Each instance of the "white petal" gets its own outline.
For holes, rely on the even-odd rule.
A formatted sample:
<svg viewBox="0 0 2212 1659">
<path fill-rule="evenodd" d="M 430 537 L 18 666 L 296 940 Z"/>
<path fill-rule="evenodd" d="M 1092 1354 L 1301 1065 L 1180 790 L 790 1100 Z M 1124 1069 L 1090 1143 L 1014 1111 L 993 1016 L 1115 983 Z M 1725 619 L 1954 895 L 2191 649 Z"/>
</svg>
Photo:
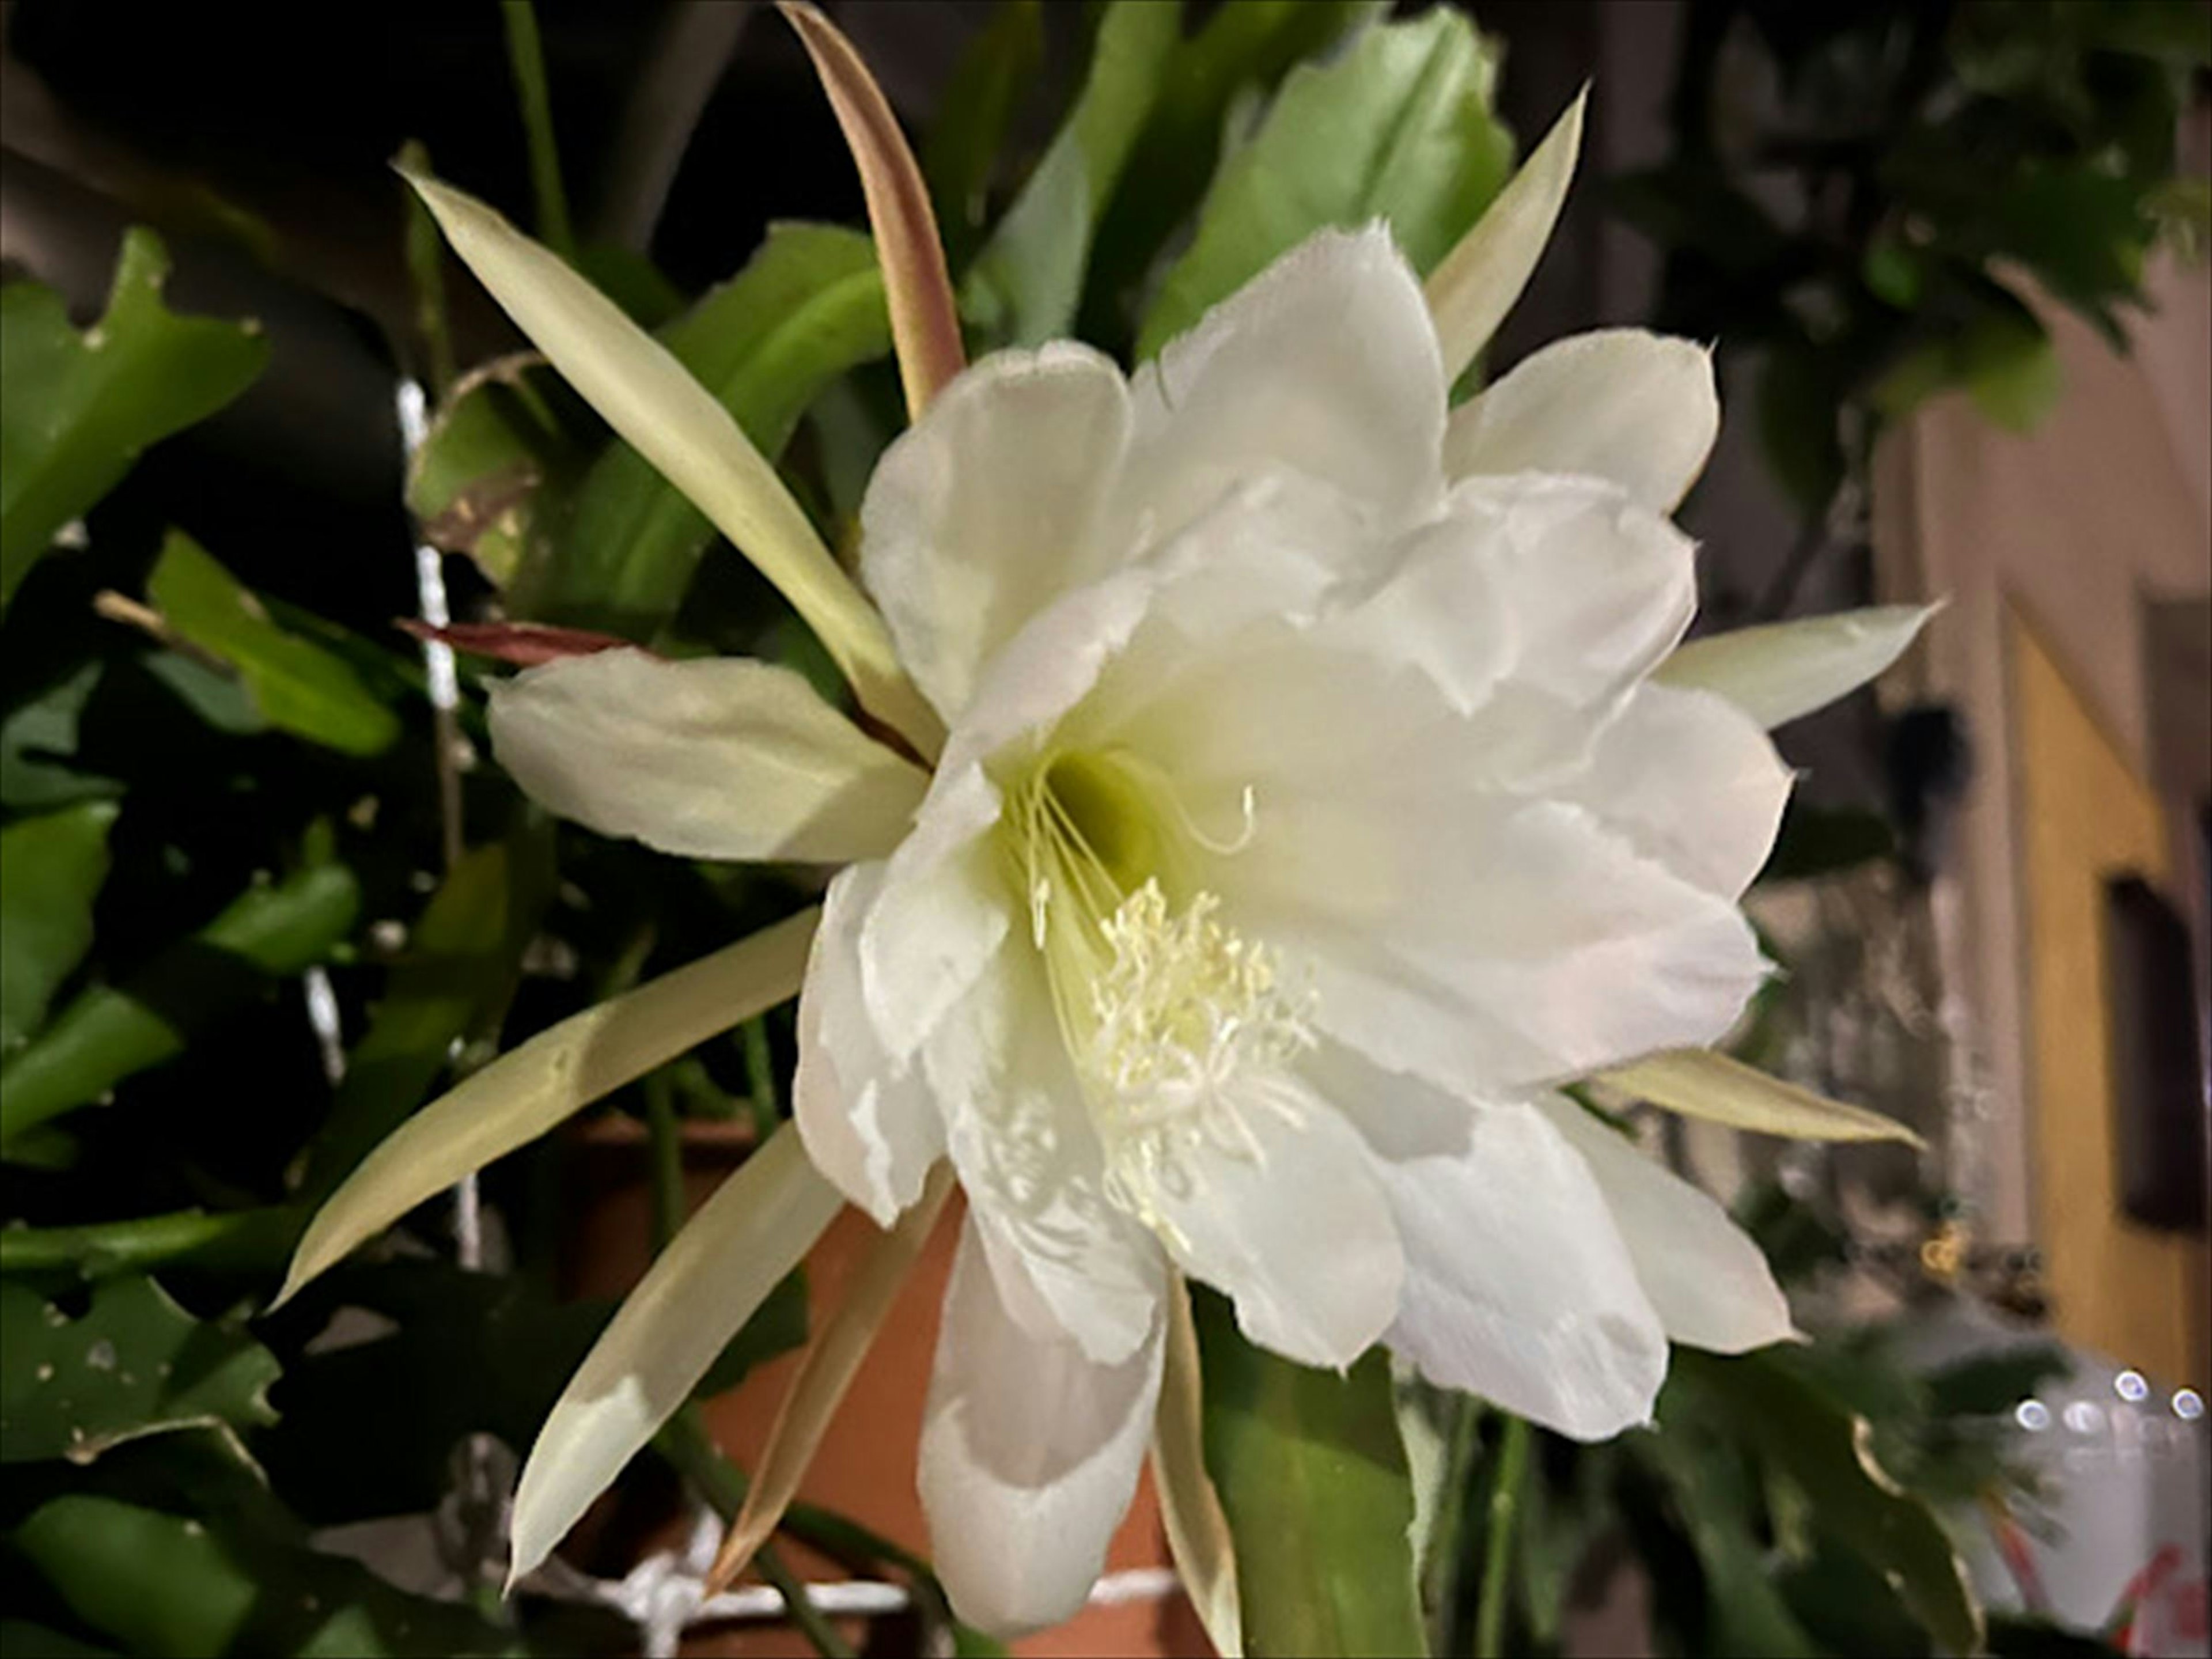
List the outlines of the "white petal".
<svg viewBox="0 0 2212 1659">
<path fill-rule="evenodd" d="M 1691 342 L 1630 328 L 1589 332 L 1564 339 L 1538 351 L 1452 414 L 1445 442 L 1445 467 L 1449 477 L 1528 471 L 1598 476 L 1617 483 L 1641 504 L 1662 513 L 1673 511 L 1702 471 L 1717 434 L 1720 413 L 1710 352 Z"/>
<path fill-rule="evenodd" d="M 935 1565 L 961 1618 L 995 1636 L 1007 1638 L 1060 1622 L 1079 1611 L 1104 1565 L 1107 1547 L 1132 1498 L 1151 1431 L 1161 1373 L 1161 1345 L 1157 1328 L 1135 1353 L 1116 1366 L 1095 1364 L 1073 1340 L 1040 1340 L 1004 1309 L 972 1224 L 963 1236 L 948 1290 L 920 1449 L 919 1485 L 930 1525 Z"/>
<path fill-rule="evenodd" d="M 1243 1109 L 1252 1146 L 1234 1150 L 1208 1143 L 1184 1152 L 1181 1165 L 1188 1187 L 1165 1183 L 1155 1194 L 1168 1250 L 1186 1271 L 1232 1297 L 1240 1328 L 1252 1342 L 1305 1364 L 1346 1368 L 1380 1336 L 1396 1310 L 1405 1267 L 1389 1205 L 1358 1138 L 1332 1105 L 1289 1080 L 1276 1082 L 1277 1101 L 1253 1100 Z"/>
<path fill-rule="evenodd" d="M 920 769 L 862 732 L 789 669 L 740 658 L 672 661 L 622 648 L 544 663 L 493 688 L 489 719 L 496 756 L 524 790 L 554 811 L 606 835 L 634 837 L 665 853 L 708 859 L 840 862 L 883 854 L 897 844 L 928 783 Z"/>
<path fill-rule="evenodd" d="M 1726 698 L 1770 730 L 1827 705 L 1879 676 L 1902 654 L 1937 607 L 1886 606 L 1740 629 L 1691 641 L 1676 651 L 1658 671 L 1656 678 L 1668 684 L 1706 690 Z"/>
<path fill-rule="evenodd" d="M 1131 387 L 1137 425 L 1123 500 L 1152 543 L 1164 539 L 1237 484 L 1275 469 L 1330 484 L 1392 522 L 1415 522 L 1431 510 L 1439 493 L 1446 384 L 1419 284 L 1380 223 L 1357 233 L 1324 229 L 1277 261 L 1137 373 Z"/>
<path fill-rule="evenodd" d="M 841 569 L 781 480 L 729 414 L 667 350 L 552 252 L 528 239 L 484 204 L 433 179 L 412 174 L 410 180 L 437 219 L 453 247 L 551 363 L 617 433 L 666 477 L 790 599 L 851 680 L 864 704 L 928 753 L 939 739 L 938 724 L 901 668 L 882 619 Z"/>
<path fill-rule="evenodd" d="M 1455 380 L 1473 362 L 1519 297 L 1550 239 L 1574 172 L 1581 140 L 1587 92 L 1579 95 L 1457 246 L 1429 276 L 1425 292 L 1441 345 L 1447 380 Z"/>
<path fill-rule="evenodd" d="M 786 1128 L 759 1148 L 683 1228 L 628 1297 L 570 1382 L 532 1447 L 513 1508 L 510 1585 L 539 1565 L 590 1504 L 684 1400 L 724 1347 L 780 1280 L 797 1265 L 842 1206 L 842 1197 L 810 1164 L 797 1133 Z"/>
<path fill-rule="evenodd" d="M 883 608 L 902 659 L 945 719 L 956 721 L 971 698 L 985 664 L 1010 637 L 1060 594 L 1106 574 L 1127 550 L 1105 543 L 1099 520 L 1119 476 L 1130 424 L 1128 398 L 1119 370 L 1089 347 L 1059 343 L 1036 353 L 1000 352 L 959 376 L 881 459 L 861 506 L 863 579 Z"/>
<path fill-rule="evenodd" d="M 939 774 L 910 834 L 887 863 L 879 890 L 861 925 L 858 943 L 860 981 L 867 1008 L 887 1053 L 902 1062 L 910 1060 L 949 1009 L 972 987 L 1008 932 L 1012 901 L 991 839 L 1001 810 L 998 793 L 977 767 L 958 766 Z"/>
<path fill-rule="evenodd" d="M 1379 1153 L 1378 1173 L 1390 1197 L 1406 1255 L 1406 1280 L 1389 1344 L 1439 1386 L 1469 1390 L 1562 1434 L 1595 1441 L 1648 1419 L 1668 1364 L 1667 1340 L 1599 1187 L 1586 1163 L 1534 1108 L 1522 1104 L 1468 1104 L 1371 1066 L 1332 1045 L 1315 1059 L 1315 1079 L 1359 1123 Z"/>
<path fill-rule="evenodd" d="M 1024 935 L 1012 939 L 925 1048 L 923 1066 L 948 1123 L 949 1149 L 969 1200 L 970 1212 L 1010 1315 L 1040 1340 L 1069 1337 L 1098 1364 L 1118 1364 L 1139 1347 L 1154 1327 L 1167 1267 L 1158 1242 L 1103 1195 L 1103 1158 L 1068 1059 L 1042 969 Z"/>
<path fill-rule="evenodd" d="M 1647 684 L 1638 689 L 1599 740 L 1588 773 L 1563 792 L 1626 833 L 1638 850 L 1702 887 L 1731 899 L 1739 897 L 1765 864 L 1794 780 L 1761 729 L 1733 705 L 1709 694 Z"/>
<path fill-rule="evenodd" d="M 549 1130 L 578 1110 L 703 1041 L 782 1002 L 798 989 L 819 915 L 811 909 L 554 1025 L 498 1058 L 417 1112 L 369 1154 L 319 1211 L 298 1245 L 279 1304 L 361 1243 L 464 1176 Z"/>
<path fill-rule="evenodd" d="M 1793 1331 L 1789 1308 L 1764 1256 L 1712 1198 L 1658 1164 L 1572 1102 L 1553 1095 L 1539 1106 L 1583 1158 L 1600 1186 L 1634 1262 L 1638 1279 L 1671 1339 L 1711 1351 L 1733 1354 L 1785 1340 Z"/>
<path fill-rule="evenodd" d="M 832 881 L 811 957 L 799 1012 L 799 1059 L 793 1085 L 794 1115 L 815 1166 L 885 1229 L 920 1196 L 929 1167 L 944 1152 L 943 1122 L 919 1071 L 886 1054 L 862 999 L 858 934 L 883 884 L 884 866 L 875 863 L 850 866 Z"/>
</svg>

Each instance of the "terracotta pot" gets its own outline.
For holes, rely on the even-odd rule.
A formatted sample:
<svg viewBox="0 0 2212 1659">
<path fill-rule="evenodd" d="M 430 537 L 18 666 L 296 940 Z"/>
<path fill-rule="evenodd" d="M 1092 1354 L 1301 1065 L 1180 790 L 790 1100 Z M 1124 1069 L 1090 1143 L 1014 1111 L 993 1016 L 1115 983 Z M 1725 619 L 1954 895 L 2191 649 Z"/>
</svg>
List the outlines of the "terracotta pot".
<svg viewBox="0 0 2212 1659">
<path fill-rule="evenodd" d="M 835 1510 L 926 1555 L 928 1536 L 914 1484 L 919 1436 L 943 1296 L 957 1237 L 955 1201 L 878 1335 L 801 1488 L 802 1499 Z M 602 1118 L 573 1137 L 568 1184 L 573 1219 L 565 1245 L 572 1293 L 617 1297 L 636 1280 L 648 1259 L 649 1204 L 641 1138 L 625 1120 Z M 1178 1590 L 1160 1598 L 1090 1607 L 1067 1625 L 1016 1642 L 1012 1650 L 1022 1656 L 1203 1656 L 1212 1653 L 1191 1607 Z M 741 1386 L 708 1403 L 708 1419 L 718 1443 L 744 1468 L 754 1465 L 799 1361 L 795 1352 L 757 1369 Z M 848 1208 L 830 1227 L 806 1261 L 810 1303 L 816 1323 L 836 1304 L 877 1231 L 866 1216 Z M 1148 1471 L 1109 1551 L 1108 1572 L 1168 1566 L 1170 1559 Z M 686 1180 L 695 1208 L 750 1150 L 750 1134 L 732 1126 L 686 1125 Z M 802 1655 L 811 1651 L 794 1631 L 732 1626 L 694 1633 L 683 1652 L 699 1655 Z M 787 1557 L 810 1580 L 845 1577 L 843 1568 L 787 1542 Z M 878 1644 L 896 1632 L 855 1626 L 847 1633 L 861 1650 L 896 1651 Z M 579 1531 L 579 1552 L 592 1549 L 591 1528 L 610 1524 L 598 1510 Z M 623 1548 L 638 1547 L 635 1523 L 619 1528 Z M 597 1559 L 599 1571 L 621 1568 Z"/>
</svg>

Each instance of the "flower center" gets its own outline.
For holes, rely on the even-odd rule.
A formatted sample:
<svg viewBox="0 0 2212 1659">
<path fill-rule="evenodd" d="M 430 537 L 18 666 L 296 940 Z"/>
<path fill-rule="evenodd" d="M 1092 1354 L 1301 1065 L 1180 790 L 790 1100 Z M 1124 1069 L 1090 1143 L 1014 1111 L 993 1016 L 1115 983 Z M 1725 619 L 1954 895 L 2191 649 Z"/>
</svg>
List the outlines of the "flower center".
<svg viewBox="0 0 2212 1659">
<path fill-rule="evenodd" d="M 1194 848 L 1233 854 L 1252 835 L 1253 803 L 1248 793 L 1240 836 L 1226 842 L 1206 836 L 1156 768 L 1121 750 L 1063 751 L 1042 755 L 1009 791 L 1005 849 L 1046 969 L 1057 1022 L 1107 1157 L 1106 1193 L 1115 1204 L 1162 1232 L 1174 1232 L 1164 1209 L 1198 1190 L 1197 1157 L 1206 1152 L 1262 1163 L 1261 1114 L 1296 1126 L 1303 1120 L 1285 1077 L 1289 1063 L 1313 1042 L 1305 1018 L 1306 1000 L 1284 989 L 1273 954 L 1220 921 L 1218 896 L 1194 885 Z"/>
</svg>

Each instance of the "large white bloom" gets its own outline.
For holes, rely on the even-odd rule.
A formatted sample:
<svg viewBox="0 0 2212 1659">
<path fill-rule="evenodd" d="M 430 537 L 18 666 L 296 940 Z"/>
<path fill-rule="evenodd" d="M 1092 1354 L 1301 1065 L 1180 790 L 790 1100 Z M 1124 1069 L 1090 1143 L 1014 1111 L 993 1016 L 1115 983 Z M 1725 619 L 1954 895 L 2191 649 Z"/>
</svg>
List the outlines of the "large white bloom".
<svg viewBox="0 0 2212 1659">
<path fill-rule="evenodd" d="M 1790 781 L 1763 732 L 1878 672 L 1911 638 L 1917 617 L 1883 612 L 1676 648 L 1693 611 L 1692 548 L 1665 517 L 1703 465 L 1718 414 L 1705 352 L 1634 331 L 1584 335 L 1535 355 L 1456 412 L 1446 395 L 1534 265 L 1573 162 L 1572 114 L 1423 292 L 1382 228 L 1318 234 L 1133 376 L 1073 343 L 990 357 L 950 382 L 882 459 L 863 505 L 860 598 L 726 416 L 605 301 L 477 204 L 423 185 L 455 245 L 579 388 L 776 577 L 907 746 L 877 741 L 779 668 L 613 651 L 530 669 L 494 695 L 496 750 L 526 789 L 571 818 L 686 856 L 841 862 L 805 963 L 796 1115 L 817 1181 L 781 1136 L 686 1226 L 580 1370 L 534 1449 L 516 1502 L 516 1571 L 533 1565 L 677 1403 L 844 1195 L 890 1226 L 948 1159 L 969 1199 L 927 1412 L 921 1475 L 940 1570 L 963 1615 L 997 1632 L 1052 1623 L 1080 1604 L 1131 1494 L 1152 1425 L 1180 1274 L 1219 1287 L 1250 1340 L 1305 1364 L 1340 1367 L 1382 1340 L 1433 1379 L 1585 1439 L 1648 1419 L 1674 1340 L 1732 1352 L 1782 1338 L 1790 1318 L 1760 1256 L 1717 1207 L 1555 1092 L 1562 1083 L 1719 1038 L 1765 972 L 1736 902 L 1767 855 Z M 335 1195 L 300 1248 L 293 1287 L 442 1183 L 787 990 L 812 921 L 804 917 L 537 1037 L 411 1121 Z M 1888 1127 L 1756 1079 L 1670 1060 L 1639 1067 L 1638 1087 L 1681 1103 L 1706 1089 L 1736 1121 L 1860 1135 Z"/>
<path fill-rule="evenodd" d="M 1577 1437 L 1603 1437 L 1649 1417 L 1672 1336 L 1733 1352 L 1784 1336 L 1789 1316 L 1757 1253 L 1704 1196 L 1585 1121 L 1548 1086 L 1656 1050 L 1708 1043 L 1728 1030 L 1765 970 L 1736 901 L 1768 852 L 1790 781 L 1759 726 L 1717 695 L 1650 684 L 1692 614 L 1692 548 L 1661 514 L 1702 463 L 1715 409 L 1702 352 L 1638 335 L 1592 337 L 1534 361 L 1449 422 L 1444 367 L 1419 284 L 1382 229 L 1316 236 L 1134 377 L 1073 344 L 987 359 L 955 381 L 885 456 L 865 498 L 861 570 L 906 664 L 951 734 L 909 830 L 835 879 L 802 994 L 798 1120 L 817 1166 L 887 1225 L 949 1154 L 969 1200 L 928 1418 L 921 1476 L 942 1569 L 965 1612 L 995 1627 L 1049 1622 L 1080 1601 L 1132 1491 L 1159 1385 L 1162 1291 L 1176 1269 L 1226 1291 L 1251 1340 L 1309 1364 L 1342 1365 L 1385 1340 L 1430 1375 Z M 616 653 L 531 670 L 494 699 L 497 750 L 527 789 L 565 815 L 690 855 L 763 856 L 733 750 L 760 722 L 737 667 Z M 788 831 L 793 853 L 842 823 L 911 770 L 884 750 L 816 774 L 830 804 Z M 1638 410 L 1672 457 L 1605 435 L 1608 389 L 1638 390 L 1661 361 L 1674 392 Z M 1573 469 L 1619 452 L 1618 477 Z"/>
</svg>

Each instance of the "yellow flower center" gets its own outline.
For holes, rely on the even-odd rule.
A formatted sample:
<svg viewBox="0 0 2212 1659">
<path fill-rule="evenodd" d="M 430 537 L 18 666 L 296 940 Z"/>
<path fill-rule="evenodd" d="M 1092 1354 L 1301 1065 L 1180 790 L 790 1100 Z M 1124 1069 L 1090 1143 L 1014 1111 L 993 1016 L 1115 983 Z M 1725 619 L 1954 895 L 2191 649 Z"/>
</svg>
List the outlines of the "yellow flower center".
<svg viewBox="0 0 2212 1659">
<path fill-rule="evenodd" d="M 1303 998 L 1284 989 L 1273 953 L 1220 921 L 1218 896 L 1195 885 L 1199 849 L 1232 854 L 1250 839 L 1254 807 L 1248 793 L 1241 835 L 1228 844 L 1209 838 L 1191 820 L 1164 775 L 1139 758 L 1120 750 L 1053 750 L 1037 758 L 1008 788 L 1001 847 L 1045 969 L 1060 1029 L 1107 1157 L 1107 1193 L 1115 1204 L 1158 1230 L 1172 1232 L 1163 1202 L 1187 1200 L 1194 1192 L 1194 1155 L 1209 1151 L 1249 1162 L 1263 1162 L 1255 1114 L 1269 1114 L 1296 1126 L 1301 1113 L 1285 1080 L 1288 1064 L 1312 1042 Z"/>
</svg>

